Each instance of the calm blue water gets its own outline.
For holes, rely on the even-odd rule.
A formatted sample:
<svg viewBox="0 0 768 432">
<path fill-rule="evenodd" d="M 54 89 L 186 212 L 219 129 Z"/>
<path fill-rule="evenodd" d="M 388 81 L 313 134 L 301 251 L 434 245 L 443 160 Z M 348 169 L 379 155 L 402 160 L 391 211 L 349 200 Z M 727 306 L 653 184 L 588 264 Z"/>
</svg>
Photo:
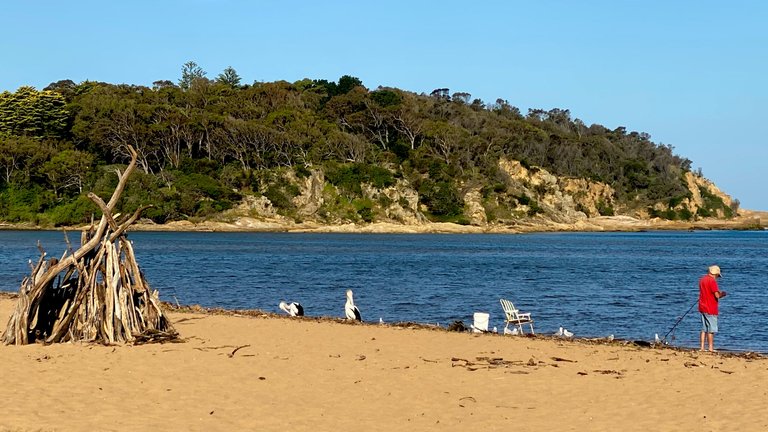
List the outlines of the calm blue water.
<svg viewBox="0 0 768 432">
<path fill-rule="evenodd" d="M 562 326 L 582 337 L 602 337 L 611 334 L 623 339 L 652 340 L 656 332 L 662 338 L 697 299 L 697 282 L 708 266 L 716 262 L 724 272 L 719 286 L 730 294 L 721 304 L 720 333 L 716 338 L 717 348 L 768 352 L 766 309 L 768 299 L 764 287 L 768 274 L 768 232 L 703 231 L 699 232 L 574 233 L 512 235 L 406 234 L 186 233 L 131 233 L 138 261 L 151 285 L 160 291 L 163 300 L 214 307 L 276 311 L 281 299 L 302 302 L 308 315 L 342 317 L 346 288 L 354 289 L 356 303 L 367 321 L 409 321 L 447 325 L 458 319 L 471 324 L 473 311 L 489 312 L 492 326 L 503 328 L 503 315 L 498 299 L 510 298 L 520 310 L 532 312 L 538 333 L 552 333 Z M 50 255 L 60 256 L 66 246 L 62 232 L 0 231 L 0 291 L 17 291 L 22 278 L 29 273 L 28 259 L 36 260 L 38 239 Z M 673 345 L 692 347 L 698 346 L 699 317 L 695 307 L 669 337 Z M 71 240 L 79 242 L 79 233 L 72 233 Z"/>
</svg>

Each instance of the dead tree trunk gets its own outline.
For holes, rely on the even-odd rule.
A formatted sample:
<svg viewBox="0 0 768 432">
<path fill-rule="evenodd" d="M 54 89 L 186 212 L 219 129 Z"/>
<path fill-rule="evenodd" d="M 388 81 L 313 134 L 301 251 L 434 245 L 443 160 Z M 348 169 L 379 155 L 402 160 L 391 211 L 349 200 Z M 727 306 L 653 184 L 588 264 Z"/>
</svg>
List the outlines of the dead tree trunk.
<svg viewBox="0 0 768 432">
<path fill-rule="evenodd" d="M 108 204 L 91 192 L 87 195 L 103 211 L 99 224 L 82 232 L 79 249 L 72 251 L 71 245 L 61 258 L 46 259 L 46 252 L 40 247 L 41 257 L 21 284 L 18 302 L 2 337 L 3 343 L 21 345 L 37 342 L 50 343 L 73 341 L 112 343 L 175 339 L 177 335 L 161 308 L 158 292 L 151 289 L 137 263 L 131 242 L 127 238 L 125 232 L 148 206 L 140 208 L 119 222 L 114 219 L 113 212 L 129 176 L 136 167 L 137 155 L 134 149 L 130 148 L 132 160 L 124 172 L 117 171 L 119 182 Z"/>
</svg>

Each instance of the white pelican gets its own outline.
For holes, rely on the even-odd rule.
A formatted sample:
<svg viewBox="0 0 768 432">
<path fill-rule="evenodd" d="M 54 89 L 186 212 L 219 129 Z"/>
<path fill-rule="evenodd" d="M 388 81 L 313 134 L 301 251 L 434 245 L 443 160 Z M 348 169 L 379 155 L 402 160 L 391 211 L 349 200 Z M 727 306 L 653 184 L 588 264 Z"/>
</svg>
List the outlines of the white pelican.
<svg viewBox="0 0 768 432">
<path fill-rule="evenodd" d="M 300 303 L 296 302 L 287 303 L 282 300 L 279 305 L 279 308 L 291 316 L 304 316 L 304 311 L 302 306 Z"/>
<path fill-rule="evenodd" d="M 347 298 L 345 306 L 345 314 L 347 319 L 352 320 L 362 321 L 361 316 L 359 309 L 355 306 L 353 298 L 353 293 L 351 289 L 347 289 L 346 294 Z"/>
</svg>

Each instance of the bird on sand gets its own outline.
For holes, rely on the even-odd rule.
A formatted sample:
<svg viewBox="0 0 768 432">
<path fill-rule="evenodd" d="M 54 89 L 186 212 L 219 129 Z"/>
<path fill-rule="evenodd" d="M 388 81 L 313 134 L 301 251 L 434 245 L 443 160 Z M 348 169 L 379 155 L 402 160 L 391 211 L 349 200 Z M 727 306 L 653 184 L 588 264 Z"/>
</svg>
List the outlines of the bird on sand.
<svg viewBox="0 0 768 432">
<path fill-rule="evenodd" d="M 279 308 L 291 316 L 304 316 L 304 310 L 302 305 L 297 302 L 293 302 L 287 303 L 284 301 L 280 301 Z"/>
<path fill-rule="evenodd" d="M 560 327 L 558 331 L 558 332 L 555 333 L 556 336 L 570 338 L 571 336 L 572 338 L 574 334 L 566 329 L 565 329 L 562 327 Z"/>
<path fill-rule="evenodd" d="M 345 306 L 345 314 L 347 319 L 350 320 L 362 321 L 361 316 L 359 309 L 355 306 L 353 297 L 353 293 L 351 289 L 347 289 L 346 294 L 347 298 Z"/>
</svg>

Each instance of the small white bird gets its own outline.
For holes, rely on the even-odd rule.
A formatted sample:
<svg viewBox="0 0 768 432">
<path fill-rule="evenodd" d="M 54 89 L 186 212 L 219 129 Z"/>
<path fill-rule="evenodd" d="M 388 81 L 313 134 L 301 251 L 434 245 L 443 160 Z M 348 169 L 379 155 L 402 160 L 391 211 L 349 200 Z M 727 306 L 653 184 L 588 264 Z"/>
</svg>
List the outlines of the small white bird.
<svg viewBox="0 0 768 432">
<path fill-rule="evenodd" d="M 284 301 L 279 302 L 279 308 L 291 316 L 304 316 L 304 311 L 303 307 L 300 303 L 296 302 L 287 303 Z"/>
<path fill-rule="evenodd" d="M 497 328 L 495 325 L 492 330 L 494 334 L 495 333 L 498 333 Z"/>
<path fill-rule="evenodd" d="M 362 321 L 361 314 L 358 308 L 354 305 L 353 293 L 351 289 L 347 289 L 346 294 L 347 298 L 345 306 L 345 314 L 347 319 L 352 320 Z"/>
<path fill-rule="evenodd" d="M 658 334 L 655 334 L 654 341 L 655 344 L 661 344 L 662 342 L 662 340 L 660 339 Z"/>
<path fill-rule="evenodd" d="M 518 335 L 519 333 L 518 327 L 517 329 L 516 327 L 511 330 L 509 328 L 505 328 L 504 330 L 504 334 L 507 335 Z"/>
<path fill-rule="evenodd" d="M 563 336 L 569 338 L 573 337 L 574 335 L 574 333 L 567 330 L 568 329 L 563 329 Z"/>
<path fill-rule="evenodd" d="M 614 339 L 614 335 L 612 334 L 610 334 L 607 338 L 608 341 L 613 341 Z"/>
</svg>

